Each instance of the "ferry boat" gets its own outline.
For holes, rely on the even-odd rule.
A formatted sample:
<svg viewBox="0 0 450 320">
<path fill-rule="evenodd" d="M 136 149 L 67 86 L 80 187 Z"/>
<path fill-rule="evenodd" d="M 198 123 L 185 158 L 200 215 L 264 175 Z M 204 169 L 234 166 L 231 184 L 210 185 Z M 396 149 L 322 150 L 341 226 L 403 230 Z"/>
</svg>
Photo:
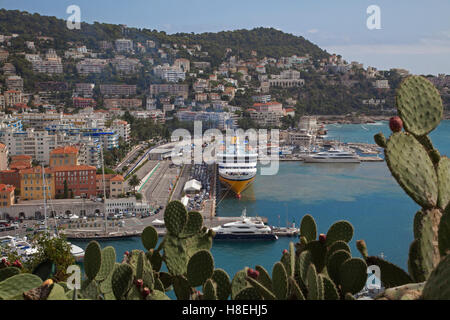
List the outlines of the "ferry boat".
<svg viewBox="0 0 450 320">
<path fill-rule="evenodd" d="M 241 220 L 229 223 L 224 224 L 220 226 L 212 228 L 215 233 L 214 240 L 277 240 L 278 238 L 276 234 L 272 230 L 269 226 L 265 225 L 261 219 L 256 217 L 250 218 L 246 216 L 246 211 L 245 208 L 241 216 Z"/>
<path fill-rule="evenodd" d="M 305 163 L 360 163 L 361 161 L 358 155 L 350 151 L 345 151 L 341 149 L 331 149 L 328 151 L 320 152 L 316 154 L 311 155 L 307 155 L 303 157 Z"/>
<path fill-rule="evenodd" d="M 217 159 L 219 175 L 219 179 L 226 187 L 230 189 L 239 197 L 242 192 L 252 183 L 256 175 L 258 154 L 251 149 L 246 141 L 240 142 L 237 136 L 232 138 L 228 146 L 222 145 L 217 155 Z"/>
</svg>

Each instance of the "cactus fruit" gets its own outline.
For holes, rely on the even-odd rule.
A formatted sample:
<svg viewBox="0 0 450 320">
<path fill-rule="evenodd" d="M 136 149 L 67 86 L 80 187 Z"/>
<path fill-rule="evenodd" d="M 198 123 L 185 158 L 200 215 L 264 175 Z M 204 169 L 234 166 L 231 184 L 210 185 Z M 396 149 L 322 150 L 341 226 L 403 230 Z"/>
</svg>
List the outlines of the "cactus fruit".
<svg viewBox="0 0 450 320">
<path fill-rule="evenodd" d="M 119 300 L 123 299 L 126 294 L 130 288 L 132 284 L 133 278 L 133 269 L 130 265 L 126 264 L 120 264 L 113 272 L 111 280 L 112 290 L 116 299 Z"/>
<path fill-rule="evenodd" d="M 382 148 L 386 148 L 387 144 L 387 141 L 384 135 L 380 132 L 374 136 L 374 139 L 377 145 Z"/>
<path fill-rule="evenodd" d="M 229 277 L 227 273 L 222 269 L 215 269 L 212 276 L 212 280 L 216 283 L 216 290 L 217 298 L 220 300 L 227 300 L 229 296 L 231 293 L 231 282 Z"/>
<path fill-rule="evenodd" d="M 319 241 L 321 244 L 325 244 L 326 242 L 326 235 L 324 234 L 320 234 L 319 237 Z"/>
<path fill-rule="evenodd" d="M 399 184 L 411 198 L 424 208 L 431 208 L 435 206 L 437 202 L 438 192 L 438 187 L 437 176 L 432 162 L 425 149 L 412 135 L 403 132 L 393 134 L 388 141 L 385 151 L 386 162 L 392 174 Z"/>
<path fill-rule="evenodd" d="M 155 248 L 158 241 L 158 234 L 156 230 L 153 226 L 147 226 L 143 231 L 141 237 L 141 239 L 142 243 L 146 250 L 154 249 Z"/>
<path fill-rule="evenodd" d="M 186 223 L 188 218 L 188 214 L 183 204 L 179 201 L 173 201 L 168 204 L 164 214 L 164 220 L 167 231 L 174 236 L 178 236 L 182 231 Z"/>
<path fill-rule="evenodd" d="M 437 166 L 438 190 L 439 188 L 438 206 L 444 210 L 450 202 L 450 159 L 446 157 L 442 157 L 439 162 Z"/>
<path fill-rule="evenodd" d="M 422 136 L 427 134 L 437 127 L 441 120 L 443 115 L 443 105 L 439 92 L 430 81 L 420 76 L 410 76 L 403 81 L 397 91 L 396 100 L 396 105 L 400 116 L 404 123 L 405 130 L 417 136 Z"/>
<path fill-rule="evenodd" d="M 272 273 L 272 285 L 273 291 L 278 300 L 284 300 L 287 298 L 288 290 L 288 283 L 287 274 L 286 270 L 284 266 L 281 262 L 276 262 L 273 268 Z"/>
<path fill-rule="evenodd" d="M 343 262 L 339 269 L 339 277 L 341 288 L 343 293 L 350 293 L 355 294 L 364 288 L 365 284 L 367 280 L 367 265 L 363 259 L 357 258 L 352 258 Z"/>
<path fill-rule="evenodd" d="M 368 257 L 368 253 L 367 246 L 364 240 L 357 240 L 356 243 L 357 248 L 360 253 L 361 253 L 362 257 L 366 260 Z"/>
<path fill-rule="evenodd" d="M 443 257 L 449 254 L 450 254 L 450 208 L 449 206 L 442 216 L 440 222 L 438 232 L 438 246 L 441 257 Z"/>
<path fill-rule="evenodd" d="M 0 283 L 0 299 L 9 300 L 17 296 L 22 294 L 27 291 L 40 286 L 42 284 L 42 280 L 37 276 L 32 274 L 22 273 L 23 274 L 18 274 L 8 278 Z"/>
<path fill-rule="evenodd" d="M 335 222 L 329 229 L 326 236 L 326 242 L 327 246 L 329 246 L 336 241 L 342 240 L 343 241 L 347 242 L 347 243 L 351 241 L 354 232 L 353 227 L 349 222 L 345 221 L 341 221 Z"/>
<path fill-rule="evenodd" d="M 191 257 L 188 263 L 187 268 L 187 278 L 191 286 L 194 287 L 201 285 L 209 278 L 211 277 L 214 271 L 214 262 L 213 258 L 211 254 L 208 250 L 200 250 Z"/>
<path fill-rule="evenodd" d="M 316 239 L 317 235 L 317 227 L 314 219 L 311 215 L 307 214 L 302 218 L 300 226 L 300 236 L 305 237 L 307 241 L 312 241 Z"/>
<path fill-rule="evenodd" d="M 95 241 L 91 241 L 86 248 L 85 252 L 84 261 L 84 267 L 86 275 L 91 280 L 95 278 L 100 269 L 101 265 L 101 259 L 102 255 L 101 250 L 99 243 Z"/>
<path fill-rule="evenodd" d="M 394 132 L 398 132 L 402 131 L 403 127 L 403 122 L 401 118 L 397 116 L 393 116 L 395 117 L 391 117 L 389 121 L 389 125 L 390 129 Z"/>
<path fill-rule="evenodd" d="M 257 280 L 259 276 L 259 272 L 253 269 L 249 268 L 247 271 L 247 276 L 253 279 Z"/>
</svg>

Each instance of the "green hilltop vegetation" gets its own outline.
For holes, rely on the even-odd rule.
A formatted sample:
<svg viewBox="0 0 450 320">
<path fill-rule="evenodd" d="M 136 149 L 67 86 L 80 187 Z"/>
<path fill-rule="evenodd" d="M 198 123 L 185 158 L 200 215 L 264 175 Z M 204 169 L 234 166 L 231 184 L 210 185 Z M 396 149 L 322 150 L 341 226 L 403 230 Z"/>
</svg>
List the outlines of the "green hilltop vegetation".
<svg viewBox="0 0 450 320">
<path fill-rule="evenodd" d="M 141 42 L 152 40 L 159 43 L 200 44 L 203 51 L 207 51 L 210 55 L 202 60 L 211 62 L 213 66 L 220 64 L 226 48 L 230 48 L 234 51 L 243 51 L 243 58 L 252 50 L 257 51 L 259 57 L 266 56 L 276 58 L 287 56 L 308 54 L 317 59 L 327 57 L 328 53 L 304 38 L 285 33 L 273 28 L 257 28 L 250 30 L 225 31 L 216 33 L 203 33 L 199 34 L 187 33 L 178 33 L 170 35 L 163 31 L 135 28 L 127 28 L 126 38 Z M 91 24 L 82 22 L 80 30 L 69 30 L 66 26 L 66 21 L 58 18 L 14 10 L 0 9 L 0 30 L 6 34 L 18 33 L 25 40 L 31 40 L 37 36 L 49 36 L 54 38 L 55 49 L 66 49 L 67 42 L 80 42 L 91 48 L 98 48 L 98 42 L 103 40 L 110 41 L 123 37 L 121 25 L 95 22 Z"/>
</svg>

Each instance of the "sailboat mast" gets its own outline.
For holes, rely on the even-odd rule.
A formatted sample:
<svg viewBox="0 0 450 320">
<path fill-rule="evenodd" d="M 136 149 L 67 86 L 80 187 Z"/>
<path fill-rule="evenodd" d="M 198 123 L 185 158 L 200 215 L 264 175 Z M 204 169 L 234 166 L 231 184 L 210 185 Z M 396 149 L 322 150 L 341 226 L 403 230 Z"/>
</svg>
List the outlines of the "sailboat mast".
<svg viewBox="0 0 450 320">
<path fill-rule="evenodd" d="M 101 145 L 100 143 L 101 149 L 101 153 L 102 171 L 102 176 L 103 194 L 104 213 L 104 230 L 106 236 L 107 230 L 107 221 L 106 202 L 106 193 L 105 174 L 104 166 L 103 147 L 103 141 L 101 138 Z"/>
<path fill-rule="evenodd" d="M 43 188 L 44 208 L 44 223 L 46 232 L 48 232 L 47 214 L 46 190 L 45 177 L 45 172 L 43 164 L 41 167 L 42 169 Z"/>
</svg>

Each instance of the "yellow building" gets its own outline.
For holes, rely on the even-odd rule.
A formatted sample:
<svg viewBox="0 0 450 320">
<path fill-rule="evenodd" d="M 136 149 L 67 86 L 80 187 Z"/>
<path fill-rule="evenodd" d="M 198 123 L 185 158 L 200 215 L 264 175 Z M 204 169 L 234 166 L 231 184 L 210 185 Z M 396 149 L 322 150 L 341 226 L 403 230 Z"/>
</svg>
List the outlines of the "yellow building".
<svg viewBox="0 0 450 320">
<path fill-rule="evenodd" d="M 14 192 L 15 188 L 14 186 L 10 185 L 0 184 L 0 208 L 5 207 L 9 207 L 14 204 L 15 198 Z"/>
<path fill-rule="evenodd" d="M 118 174 L 105 174 L 105 190 L 108 198 L 117 198 L 121 195 L 125 193 L 125 181 L 123 176 Z M 96 176 L 96 181 L 97 195 L 103 195 L 103 179 L 101 173 Z"/>
<path fill-rule="evenodd" d="M 79 148 L 74 146 L 66 146 L 62 147 L 56 148 L 50 152 L 50 167 L 65 166 L 75 166 L 79 164 L 78 161 Z"/>
<path fill-rule="evenodd" d="M 20 170 L 20 175 L 21 197 L 22 200 L 40 200 L 44 199 L 44 193 L 42 167 L 32 167 L 34 168 Z M 55 195 L 55 188 L 54 175 L 51 169 L 45 167 L 45 184 L 47 189 L 46 192 L 46 199 L 54 199 Z"/>
</svg>

